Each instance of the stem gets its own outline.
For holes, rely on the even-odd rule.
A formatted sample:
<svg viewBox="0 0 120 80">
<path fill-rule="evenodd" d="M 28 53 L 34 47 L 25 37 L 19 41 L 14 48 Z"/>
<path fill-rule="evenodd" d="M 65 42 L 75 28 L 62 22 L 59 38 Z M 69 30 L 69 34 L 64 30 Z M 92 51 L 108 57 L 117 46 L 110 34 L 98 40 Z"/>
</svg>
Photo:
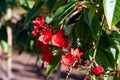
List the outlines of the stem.
<svg viewBox="0 0 120 80">
<path fill-rule="evenodd" d="M 88 66 L 88 69 L 91 69 L 92 66 L 92 67 L 95 60 L 95 57 L 97 52 L 97 48 L 98 48 L 99 41 L 101 36 L 101 33 L 100 34 L 97 40 L 97 42 L 95 46 L 95 50 L 94 50 L 93 56 L 91 61 L 91 64 Z M 101 32 L 101 31 L 100 31 Z"/>
<path fill-rule="evenodd" d="M 93 0 L 89 0 L 92 1 L 90 2 L 94 4 L 94 1 Z"/>
<path fill-rule="evenodd" d="M 8 76 L 8 80 L 12 79 L 11 78 L 11 76 L 12 72 L 11 74 L 12 64 L 12 56 L 11 58 L 12 54 L 12 28 L 9 26 L 7 26 L 7 32 L 8 46 L 8 63 L 7 61 L 8 67 L 8 71 L 7 69 Z M 7 15 L 6 15 L 8 19 L 11 19 L 12 13 L 12 12 L 11 8 L 8 8 L 7 13 Z"/>
<path fill-rule="evenodd" d="M 74 8 L 75 9 L 71 10 L 71 12 L 66 15 L 60 22 L 59 25 L 62 24 L 61 26 L 61 30 L 64 26 L 63 23 L 67 16 L 68 17 L 76 8 L 74 3 L 73 5 L 66 10 L 65 13 L 71 9 L 73 6 Z"/>
<path fill-rule="evenodd" d="M 91 62 L 91 63 L 88 68 L 88 69 L 92 69 L 90 68 L 92 67 L 95 60 L 95 58 L 97 51 L 98 46 L 100 38 L 102 34 L 102 27 L 105 19 L 103 14 L 102 20 L 102 23 L 100 29 L 99 35 L 96 43 L 95 48 Z"/>
<path fill-rule="evenodd" d="M 71 70 L 70 70 L 66 77 L 66 80 L 68 80 L 69 77 L 71 73 Z"/>
<path fill-rule="evenodd" d="M 11 58 L 12 54 L 12 29 L 8 26 L 7 25 L 7 29 L 8 41 L 8 79 L 10 80 L 11 76 L 12 63 L 12 56 Z"/>
<path fill-rule="evenodd" d="M 95 58 L 97 51 L 97 49 L 99 42 L 101 36 L 101 32 L 100 34 L 97 41 L 95 48 L 95 50 L 93 54 L 93 58 L 91 59 L 96 59 Z M 93 60 L 93 61 L 94 61 L 95 60 Z"/>
<path fill-rule="evenodd" d="M 99 34 L 96 45 L 95 44 L 95 49 L 92 60 L 93 60 L 94 63 L 94 61 L 93 58 L 94 60 L 97 52 L 97 50 L 100 38 L 102 34 L 102 27 L 105 19 L 103 14 L 102 20 L 102 24 L 101 25 Z"/>
</svg>

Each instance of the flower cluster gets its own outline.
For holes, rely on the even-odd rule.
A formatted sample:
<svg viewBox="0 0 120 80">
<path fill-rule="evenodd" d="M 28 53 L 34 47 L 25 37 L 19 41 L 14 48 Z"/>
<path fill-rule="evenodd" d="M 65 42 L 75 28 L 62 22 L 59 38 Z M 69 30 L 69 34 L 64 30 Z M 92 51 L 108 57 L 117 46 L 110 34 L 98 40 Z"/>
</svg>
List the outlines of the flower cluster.
<svg viewBox="0 0 120 80">
<path fill-rule="evenodd" d="M 54 60 L 54 54 L 53 56 L 52 51 L 53 47 L 58 47 L 62 49 L 67 48 L 68 50 L 69 43 L 68 43 L 67 39 L 65 39 L 63 35 L 65 34 L 63 33 L 65 33 L 63 29 L 59 29 L 59 30 L 55 32 L 53 31 L 54 27 L 53 29 L 52 25 L 49 25 L 45 23 L 44 17 L 35 17 L 37 18 L 33 21 L 32 22 L 34 26 L 33 30 L 31 34 L 32 38 L 37 38 L 37 41 L 35 43 L 40 49 L 41 47 L 42 53 L 42 60 L 45 62 L 49 63 Z M 70 68 L 74 68 L 82 66 L 86 67 L 86 69 L 90 66 L 90 62 L 87 64 L 85 65 L 87 66 L 81 64 L 85 64 L 85 63 L 82 63 L 81 57 L 83 54 L 79 48 L 73 49 L 75 48 L 71 48 L 69 52 L 68 52 L 63 55 L 62 56 L 61 63 L 69 67 Z M 98 66 L 94 67 L 91 71 L 96 75 L 99 75 L 103 73 L 104 69 L 103 70 L 102 66 Z M 79 3 L 76 4 L 80 7 L 81 7 L 81 4 Z M 89 76 L 89 74 L 86 78 L 86 79 L 91 77 Z M 91 63 L 93 63 L 94 59 L 93 61 Z M 117 71 L 120 72 L 120 70 Z"/>
<path fill-rule="evenodd" d="M 69 53 L 64 54 L 66 55 L 62 55 L 62 58 L 61 63 L 65 65 L 70 66 L 73 64 L 76 59 L 80 59 L 80 58 L 83 54 L 78 48 L 74 50 L 75 49 L 71 48 L 71 52 Z"/>
<path fill-rule="evenodd" d="M 38 33 L 39 36 L 37 40 L 36 44 L 39 48 L 40 46 L 42 50 L 42 60 L 48 63 L 52 61 L 54 58 L 54 57 L 51 50 L 49 45 L 50 45 L 62 48 L 67 48 L 68 47 L 68 43 L 67 40 L 65 40 L 63 36 L 64 34 L 64 30 L 60 29 L 59 30 L 58 32 L 54 33 L 52 31 L 52 26 L 50 25 L 45 24 L 44 16 L 40 17 L 35 17 L 37 18 L 33 21 L 32 22 L 34 26 L 31 36 L 33 37 L 31 38 L 35 38 L 37 35 Z M 50 44 L 51 41 L 52 44 Z"/>
</svg>

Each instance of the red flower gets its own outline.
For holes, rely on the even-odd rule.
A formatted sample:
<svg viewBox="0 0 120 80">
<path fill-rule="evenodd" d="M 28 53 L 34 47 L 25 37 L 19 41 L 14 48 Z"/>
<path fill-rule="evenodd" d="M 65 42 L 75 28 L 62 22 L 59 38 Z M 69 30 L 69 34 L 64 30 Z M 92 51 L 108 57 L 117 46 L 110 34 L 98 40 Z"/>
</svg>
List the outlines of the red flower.
<svg viewBox="0 0 120 80">
<path fill-rule="evenodd" d="M 117 71 L 120 75 L 120 68 L 118 68 Z"/>
<path fill-rule="evenodd" d="M 64 40 L 64 46 L 61 48 L 67 48 L 69 45 L 68 40 Z"/>
<path fill-rule="evenodd" d="M 37 33 L 34 31 L 32 31 L 31 36 L 32 38 L 36 37 Z"/>
<path fill-rule="evenodd" d="M 62 35 L 64 35 L 65 31 L 62 29 L 61 29 L 57 32 L 60 33 Z"/>
<path fill-rule="evenodd" d="M 61 63 L 65 65 L 70 66 L 72 65 L 75 59 L 70 53 L 66 53 L 65 55 L 62 55 L 62 58 Z"/>
<path fill-rule="evenodd" d="M 43 23 L 44 25 L 44 16 L 40 17 L 42 18 L 36 17 L 37 18 L 33 21 L 31 22 L 35 25 L 33 26 L 38 26 L 42 28 L 44 28 Z"/>
<path fill-rule="evenodd" d="M 34 26 L 31 36 L 32 36 L 32 38 L 36 37 L 37 34 L 39 30 L 40 29 L 36 26 Z"/>
<path fill-rule="evenodd" d="M 34 44 L 36 47 L 41 48 L 41 42 L 37 40 Z"/>
<path fill-rule="evenodd" d="M 93 69 L 93 73 L 98 75 L 103 73 L 104 70 L 102 66 L 97 66 Z"/>
<path fill-rule="evenodd" d="M 76 58 L 80 58 L 83 54 L 78 48 L 74 50 L 75 49 L 71 48 L 71 55 L 72 55 Z"/>
<path fill-rule="evenodd" d="M 82 5 L 82 3 L 80 2 L 76 2 L 76 5 L 79 7 L 83 6 Z"/>
<path fill-rule="evenodd" d="M 59 31 L 57 32 L 59 33 L 54 34 L 52 37 L 52 45 L 55 46 L 64 48 L 68 47 L 68 42 L 62 37 L 63 33 L 61 30 Z"/>
<path fill-rule="evenodd" d="M 52 56 L 52 51 L 48 50 L 50 51 L 43 51 L 42 54 L 42 60 L 48 63 L 52 61 L 54 58 L 53 54 Z"/>
<path fill-rule="evenodd" d="M 46 29 L 48 30 L 42 29 L 44 30 L 40 30 L 40 32 L 41 36 L 37 39 L 40 41 L 44 43 L 45 44 L 49 43 L 49 40 L 50 42 L 52 38 L 52 34 L 51 29 Z"/>
<path fill-rule="evenodd" d="M 49 49 L 49 45 L 47 44 L 41 43 L 41 47 L 42 51 L 48 51 Z"/>
</svg>

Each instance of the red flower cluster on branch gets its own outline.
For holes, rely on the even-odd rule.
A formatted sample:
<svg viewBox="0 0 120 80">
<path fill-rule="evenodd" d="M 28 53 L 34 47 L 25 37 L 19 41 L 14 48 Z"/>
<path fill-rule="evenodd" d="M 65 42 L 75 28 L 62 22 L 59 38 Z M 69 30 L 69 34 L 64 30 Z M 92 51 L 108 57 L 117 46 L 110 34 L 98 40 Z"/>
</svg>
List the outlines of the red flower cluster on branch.
<svg viewBox="0 0 120 80">
<path fill-rule="evenodd" d="M 68 41 L 63 37 L 64 33 L 64 30 L 63 29 L 59 29 L 57 32 L 53 33 L 52 28 L 52 26 L 50 25 L 45 24 L 44 17 L 39 18 L 38 16 L 34 21 L 31 22 L 35 25 L 34 26 L 31 36 L 32 34 L 32 38 L 34 38 L 38 35 L 37 34 L 39 35 L 36 43 L 37 46 L 42 49 L 42 60 L 48 63 L 49 63 L 54 60 L 54 55 L 52 53 L 52 48 L 50 47 L 58 47 L 63 49 L 68 47 L 69 45 Z M 81 63 L 80 59 L 83 54 L 80 50 L 79 48 L 73 49 L 75 48 L 71 48 L 70 51 L 71 52 L 68 52 L 63 55 L 62 54 L 62 58 L 61 63 L 65 65 L 71 67 L 69 66 L 75 67 L 73 66 L 78 65 L 82 64 Z M 97 75 L 102 74 L 104 70 L 102 67 L 103 66 L 97 66 L 93 69 L 93 73 Z M 81 6 L 81 4 L 79 3 L 76 4 L 79 6 Z M 73 65 L 75 61 L 76 61 L 78 62 L 74 64 L 76 65 L 74 65 Z M 119 69 L 118 72 L 120 72 Z"/>
<path fill-rule="evenodd" d="M 36 17 L 37 18 L 33 21 L 32 22 L 34 26 L 34 28 L 31 35 L 33 39 L 34 38 L 37 36 L 38 32 L 40 36 L 39 36 L 36 44 L 40 47 L 41 44 L 42 54 L 42 60 L 49 63 L 50 62 L 54 59 L 54 55 L 53 57 L 52 52 L 49 48 L 49 44 L 50 46 L 49 42 L 52 42 L 52 44 L 50 45 L 55 46 L 62 48 L 67 48 L 68 47 L 68 43 L 67 40 L 65 40 L 63 36 L 64 34 L 64 30 L 60 29 L 57 33 L 53 33 L 52 30 L 52 26 L 50 25 L 46 25 L 44 20 L 44 16 L 40 17 L 42 18 Z"/>
</svg>

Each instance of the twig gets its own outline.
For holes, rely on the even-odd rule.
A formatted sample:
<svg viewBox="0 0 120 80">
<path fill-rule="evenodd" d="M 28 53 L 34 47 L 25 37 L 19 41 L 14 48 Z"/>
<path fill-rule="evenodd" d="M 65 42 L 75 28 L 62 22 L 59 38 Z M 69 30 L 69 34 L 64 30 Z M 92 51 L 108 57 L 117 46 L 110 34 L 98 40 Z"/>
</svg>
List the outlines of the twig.
<svg viewBox="0 0 120 80">
<path fill-rule="evenodd" d="M 7 70 L 8 74 L 8 80 L 12 79 L 11 78 L 11 74 L 12 64 L 12 56 L 11 58 L 12 54 L 12 28 L 9 26 L 7 26 L 7 32 L 8 46 L 8 72 Z M 11 8 L 8 8 L 7 15 L 6 15 L 9 20 L 10 20 L 12 16 L 12 12 Z"/>
</svg>

